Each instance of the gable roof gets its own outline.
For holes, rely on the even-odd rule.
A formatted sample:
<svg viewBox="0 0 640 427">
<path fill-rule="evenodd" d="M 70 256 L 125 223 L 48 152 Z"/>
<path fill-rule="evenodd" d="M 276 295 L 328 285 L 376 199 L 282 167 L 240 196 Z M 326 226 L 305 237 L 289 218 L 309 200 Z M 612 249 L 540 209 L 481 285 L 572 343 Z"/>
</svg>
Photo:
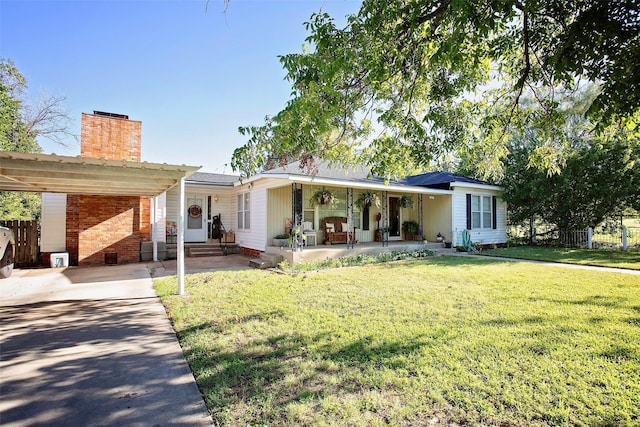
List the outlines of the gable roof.
<svg viewBox="0 0 640 427">
<path fill-rule="evenodd" d="M 460 175 L 440 171 L 438 172 L 429 172 L 417 175 L 407 177 L 402 181 L 408 185 L 415 186 L 419 186 L 432 188 L 449 189 L 451 183 L 464 183 L 486 185 L 492 185 L 484 181 Z"/>
<path fill-rule="evenodd" d="M 266 176 L 284 175 L 296 176 L 313 177 L 354 182 L 369 183 L 373 182 L 378 183 L 384 183 L 383 178 L 374 177 L 370 176 L 370 170 L 363 166 L 359 166 L 335 164 L 329 164 L 328 162 L 320 161 L 315 162 L 313 166 L 309 169 L 305 167 L 301 168 L 300 161 L 296 161 L 282 167 L 278 167 L 261 173 L 261 175 Z"/>
<path fill-rule="evenodd" d="M 196 172 L 191 174 L 186 181 L 191 184 L 205 185 L 226 186 L 233 187 L 234 183 L 239 180 L 239 176 L 233 175 L 222 174 L 201 172 Z"/>
<path fill-rule="evenodd" d="M 429 172 L 396 180 L 391 180 L 386 184 L 384 178 L 372 176 L 369 169 L 363 166 L 345 165 L 338 163 L 331 163 L 324 161 L 316 161 L 310 168 L 302 167 L 300 160 L 276 168 L 264 171 L 242 181 L 247 183 L 265 178 L 280 179 L 301 182 L 313 182 L 324 185 L 352 186 L 358 188 L 372 187 L 390 191 L 424 192 L 426 188 L 438 193 L 450 192 L 456 184 L 470 184 L 474 186 L 483 186 L 496 187 L 484 181 L 446 172 Z M 232 186 L 241 184 L 239 176 L 213 173 L 196 172 L 189 177 L 187 182 L 194 185 Z"/>
</svg>

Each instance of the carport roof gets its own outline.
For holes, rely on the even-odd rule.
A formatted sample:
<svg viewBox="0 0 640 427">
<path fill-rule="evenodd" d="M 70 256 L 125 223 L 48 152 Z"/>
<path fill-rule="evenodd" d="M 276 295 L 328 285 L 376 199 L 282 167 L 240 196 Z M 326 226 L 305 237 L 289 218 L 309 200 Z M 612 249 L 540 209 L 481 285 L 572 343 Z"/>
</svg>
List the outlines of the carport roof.
<svg viewBox="0 0 640 427">
<path fill-rule="evenodd" d="M 102 195 L 149 196 L 156 196 L 170 189 L 179 183 L 181 178 L 187 177 L 199 169 L 199 166 L 174 165 L 143 162 L 121 161 L 65 156 L 60 156 L 53 154 L 38 154 L 7 151 L 0 151 L 0 191 L 15 191 Z"/>
</svg>

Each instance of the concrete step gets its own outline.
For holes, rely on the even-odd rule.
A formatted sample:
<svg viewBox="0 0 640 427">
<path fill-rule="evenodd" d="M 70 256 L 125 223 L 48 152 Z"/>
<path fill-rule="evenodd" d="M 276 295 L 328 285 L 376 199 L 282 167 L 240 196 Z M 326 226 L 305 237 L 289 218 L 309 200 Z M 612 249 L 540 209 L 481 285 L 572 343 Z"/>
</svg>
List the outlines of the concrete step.
<svg viewBox="0 0 640 427">
<path fill-rule="evenodd" d="M 279 254 L 267 253 L 262 253 L 260 257 L 262 260 L 273 263 L 274 265 L 278 265 L 280 262 L 284 261 L 284 257 L 283 256 Z"/>
<path fill-rule="evenodd" d="M 222 248 L 187 248 L 186 253 L 188 257 L 197 257 L 218 256 L 223 256 L 224 252 Z"/>
<path fill-rule="evenodd" d="M 224 244 L 221 246 L 217 243 L 213 244 L 189 244 L 185 245 L 185 255 L 189 257 L 224 256 L 222 255 L 240 253 L 240 247 L 235 244 L 229 244 L 225 246 Z"/>
<path fill-rule="evenodd" d="M 260 269 L 266 269 L 275 267 L 276 265 L 269 261 L 266 261 L 260 258 L 254 258 L 249 260 L 249 266 Z"/>
</svg>

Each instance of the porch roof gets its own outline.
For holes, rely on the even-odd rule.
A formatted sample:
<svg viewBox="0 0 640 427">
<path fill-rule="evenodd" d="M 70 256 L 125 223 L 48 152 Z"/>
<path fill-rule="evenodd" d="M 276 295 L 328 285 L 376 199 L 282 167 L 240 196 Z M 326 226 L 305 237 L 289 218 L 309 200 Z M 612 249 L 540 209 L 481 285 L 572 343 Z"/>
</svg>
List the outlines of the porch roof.
<svg viewBox="0 0 640 427">
<path fill-rule="evenodd" d="M 200 168 L 195 166 L 160 164 L 144 162 L 121 161 L 43 154 L 26 153 L 7 151 L 0 151 L 0 191 L 18 191 L 97 195 L 142 196 L 156 196 L 176 186 L 182 178 L 190 175 Z"/>
<path fill-rule="evenodd" d="M 413 193 L 436 194 L 452 194 L 451 189 L 431 188 L 410 184 L 403 180 L 398 181 L 392 180 L 386 185 L 383 178 L 371 176 L 369 170 L 362 166 L 351 166 L 344 168 L 339 166 L 330 166 L 325 162 L 318 162 L 313 169 L 300 168 L 300 162 L 295 162 L 286 166 L 269 170 L 248 179 L 247 183 L 262 178 L 286 179 L 295 182 L 324 185 L 329 185 L 386 191 L 393 191 Z"/>
</svg>

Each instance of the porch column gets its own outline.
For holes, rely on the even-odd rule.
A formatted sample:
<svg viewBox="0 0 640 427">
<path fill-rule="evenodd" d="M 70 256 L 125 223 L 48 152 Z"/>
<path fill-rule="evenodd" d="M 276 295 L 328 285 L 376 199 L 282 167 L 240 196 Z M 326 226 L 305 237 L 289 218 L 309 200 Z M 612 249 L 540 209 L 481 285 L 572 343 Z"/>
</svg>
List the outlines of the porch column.
<svg viewBox="0 0 640 427">
<path fill-rule="evenodd" d="M 389 226 L 388 215 L 389 215 L 388 208 L 389 210 L 388 201 L 388 191 L 382 191 L 382 216 L 381 239 L 383 247 L 388 247 L 389 231 Z"/>
<path fill-rule="evenodd" d="M 353 188 L 347 188 L 346 195 L 347 219 L 347 248 L 353 249 L 355 241 L 355 230 L 353 227 Z M 348 232 L 353 230 L 353 236 Z"/>
<path fill-rule="evenodd" d="M 295 182 L 292 185 L 292 228 L 291 232 L 293 237 L 292 251 L 302 250 L 304 245 L 302 241 L 300 241 L 302 234 L 302 215 L 297 213 L 297 207 L 298 205 L 302 207 L 302 201 L 303 200 L 298 200 L 298 186 Z M 300 188 L 300 193 L 302 193 L 302 184 Z M 299 234 L 296 230 L 300 230 Z M 303 197 L 300 195 L 300 199 Z"/>
<path fill-rule="evenodd" d="M 184 215 L 185 211 L 185 180 L 184 177 L 180 179 L 178 197 L 179 197 L 178 210 L 178 225 L 177 248 L 177 271 L 178 293 L 180 296 L 184 295 L 184 245 L 185 223 L 185 219 Z"/>
<path fill-rule="evenodd" d="M 418 233 L 422 241 L 424 239 L 423 232 L 423 194 L 418 194 L 418 222 L 419 226 Z"/>
</svg>

